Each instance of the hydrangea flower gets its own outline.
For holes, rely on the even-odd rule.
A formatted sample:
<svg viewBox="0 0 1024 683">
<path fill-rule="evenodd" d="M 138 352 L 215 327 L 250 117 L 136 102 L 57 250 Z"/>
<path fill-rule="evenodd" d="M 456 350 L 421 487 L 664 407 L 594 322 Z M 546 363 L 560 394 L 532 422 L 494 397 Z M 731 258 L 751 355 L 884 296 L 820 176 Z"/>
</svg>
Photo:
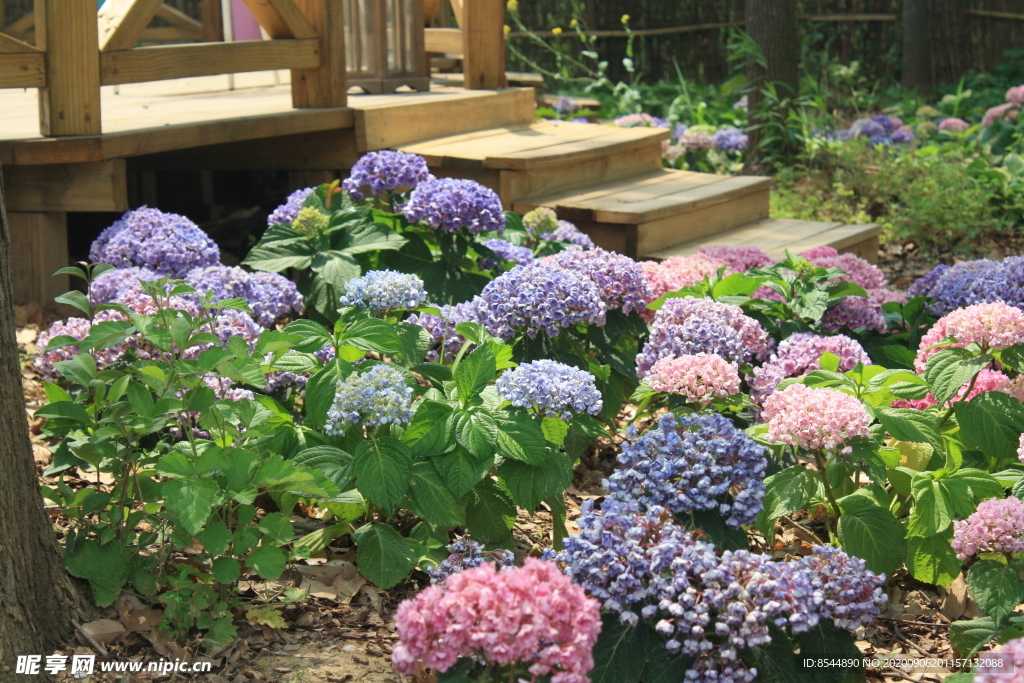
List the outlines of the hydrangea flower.
<svg viewBox="0 0 1024 683">
<path fill-rule="evenodd" d="M 423 288 L 423 282 L 418 276 L 390 270 L 368 271 L 364 276 L 350 280 L 345 286 L 345 294 L 340 297 L 340 305 L 347 306 L 367 307 L 376 311 L 416 308 L 426 300 L 426 293 Z"/>
<path fill-rule="evenodd" d="M 434 179 L 427 166 L 425 159 L 419 155 L 398 151 L 383 150 L 376 152 L 370 152 L 362 156 L 353 167 L 348 178 L 342 182 L 342 187 L 354 201 L 361 201 L 366 198 L 366 188 L 373 197 L 398 190 L 406 191 L 415 189 L 419 184 Z"/>
<path fill-rule="evenodd" d="M 992 107 L 987 110 L 983 116 L 981 124 L 984 128 L 992 125 L 998 120 L 1003 120 L 1009 122 L 1015 121 L 1021 109 L 1021 104 L 1014 102 L 1009 102 Z"/>
<path fill-rule="evenodd" d="M 294 232 L 307 238 L 311 239 L 323 234 L 328 229 L 330 222 L 329 216 L 317 208 L 312 206 L 304 206 L 299 209 L 297 214 L 291 222 L 291 227 Z"/>
<path fill-rule="evenodd" d="M 794 384 L 781 391 L 776 391 L 765 400 L 761 417 L 768 423 L 767 439 L 772 442 L 785 444 L 794 447 L 803 447 L 815 451 L 822 450 L 833 451 L 844 446 L 845 442 L 856 437 L 867 437 L 871 419 L 861 402 L 855 397 L 837 390 L 812 388 L 802 384 Z"/>
<path fill-rule="evenodd" d="M 555 231 L 559 226 L 559 221 L 554 210 L 547 207 L 540 206 L 524 214 L 522 220 L 524 230 L 532 237 L 542 236 L 545 233 Z"/>
<path fill-rule="evenodd" d="M 575 415 L 586 413 L 593 415 L 600 413 L 602 406 L 601 394 L 596 387 L 594 376 L 587 372 L 549 359 L 542 359 L 520 365 L 503 373 L 496 382 L 495 389 L 501 398 L 510 402 L 513 406 L 529 408 L 548 417 L 559 417 L 570 421 Z"/>
<path fill-rule="evenodd" d="M 1010 103 L 1024 105 L 1024 84 L 1015 86 L 1008 89 L 1005 95 L 1005 100 Z"/>
<path fill-rule="evenodd" d="M 958 389 L 951 402 L 962 401 L 969 401 L 980 394 L 991 391 L 997 391 L 1011 395 L 1020 400 L 1022 395 L 1020 381 L 1012 380 L 1000 371 L 987 368 L 979 371 L 973 382 L 973 386 L 968 394 L 967 390 L 970 382 L 966 383 Z M 896 399 L 891 406 L 898 408 L 908 408 L 923 410 L 938 403 L 931 391 L 922 399 Z"/>
<path fill-rule="evenodd" d="M 439 362 L 443 352 L 445 362 L 452 361 L 467 340 L 454 329 L 458 324 L 464 322 L 479 322 L 480 316 L 479 310 L 482 300 L 479 296 L 472 300 L 455 305 L 433 306 L 439 309 L 440 316 L 424 312 L 413 313 L 405 322 L 422 326 L 432 337 L 431 347 L 426 356 L 426 361 Z"/>
<path fill-rule="evenodd" d="M 748 141 L 748 135 L 742 131 L 734 127 L 724 127 L 715 132 L 711 137 L 712 146 L 724 152 L 732 152 L 743 151 L 746 149 Z"/>
<path fill-rule="evenodd" d="M 557 221 L 557 228 L 550 232 L 542 232 L 541 238 L 548 241 L 565 242 L 579 246 L 585 249 L 592 249 L 597 246 L 588 235 L 580 230 L 573 224 L 568 221 L 562 220 Z"/>
<path fill-rule="evenodd" d="M 707 299 L 687 297 L 668 299 L 656 313 L 648 340 L 636 359 L 638 375 L 644 379 L 656 361 L 665 357 L 697 354 L 701 352 L 717 354 L 727 360 L 743 362 L 768 352 L 768 338 L 762 326 L 755 320 L 745 315 L 740 307 Z"/>
<path fill-rule="evenodd" d="M 145 267 L 160 275 L 183 276 L 193 268 L 217 264 L 220 257 L 219 247 L 198 226 L 183 216 L 162 212 L 145 206 L 126 213 L 98 236 L 91 246 L 89 257 L 93 263 L 108 263 L 118 268 Z"/>
<path fill-rule="evenodd" d="M 645 380 L 655 392 L 681 395 L 691 402 L 702 403 L 711 401 L 716 397 L 727 397 L 740 392 L 740 378 L 737 364 L 726 360 L 715 354 L 698 353 L 698 354 L 663 358 L 654 363 Z"/>
<path fill-rule="evenodd" d="M 449 552 L 448 556 L 435 567 L 428 567 L 427 572 L 430 577 L 431 584 L 443 584 L 447 578 L 454 574 L 482 565 L 486 560 L 490 560 L 500 567 L 513 567 L 514 555 L 509 549 L 498 549 L 490 551 L 484 551 L 483 546 L 474 540 L 467 534 L 455 538 L 446 548 Z"/>
<path fill-rule="evenodd" d="M 820 369 L 820 358 L 825 353 L 831 353 L 839 358 L 839 372 L 851 371 L 859 362 L 869 366 L 872 362 L 863 347 L 856 341 L 844 335 L 822 336 L 808 332 L 795 334 L 780 343 L 770 359 L 762 367 L 753 369 L 753 377 L 750 381 L 750 396 L 755 403 L 759 404 L 774 391 L 781 381 L 789 377 L 801 377 L 814 370 Z"/>
<path fill-rule="evenodd" d="M 967 344 L 976 343 L 984 350 L 993 349 L 1000 349 L 1017 344 L 1024 343 L 1024 310 L 998 302 L 978 304 L 955 310 L 944 317 L 946 334 L 954 337 L 957 341 Z"/>
<path fill-rule="evenodd" d="M 518 265 L 525 265 L 535 260 L 532 250 L 526 247 L 515 245 L 501 238 L 497 238 L 486 241 L 483 245 L 492 251 L 499 257 L 505 260 L 510 260 L 514 262 Z"/>
<path fill-rule="evenodd" d="M 624 313 L 643 310 L 653 298 L 653 294 L 644 277 L 642 268 L 637 262 L 627 256 L 597 248 L 586 250 L 576 246 L 572 246 L 550 257 L 545 261 L 549 265 L 576 271 L 591 279 L 598 287 L 602 300 L 609 309 L 621 308 Z"/>
<path fill-rule="evenodd" d="M 882 270 L 861 257 L 848 253 L 840 254 L 834 247 L 824 246 L 800 254 L 818 268 L 838 268 L 844 271 L 846 276 L 838 279 L 854 282 L 867 290 L 888 287 L 888 281 Z"/>
<path fill-rule="evenodd" d="M 285 203 L 280 205 L 268 216 L 267 223 L 268 227 L 279 224 L 290 223 L 294 221 L 308 196 L 314 192 L 315 188 L 311 187 L 294 190 L 286 199 Z"/>
<path fill-rule="evenodd" d="M 1000 262 L 983 259 L 958 263 L 952 267 L 941 265 L 912 285 L 909 290 L 911 296 L 928 296 L 934 300 L 928 310 L 937 315 L 943 315 L 955 309 L 974 304 L 1001 301 L 1014 307 L 1024 307 L 1024 257 L 1016 256 L 1007 258 Z"/>
<path fill-rule="evenodd" d="M 551 683 L 588 683 L 588 673 L 593 667 L 592 650 L 601 627 L 599 604 L 549 562 L 528 558 L 523 567 L 495 571 L 492 562 L 449 576 L 443 586 L 430 586 L 413 598 L 400 604 L 394 616 L 400 640 L 393 648 L 392 661 L 397 671 L 406 674 L 416 673 L 418 662 L 443 674 L 462 657 L 477 656 L 494 665 L 522 663 L 532 676 L 550 676 Z"/>
<path fill-rule="evenodd" d="M 1008 641 L 996 650 L 977 655 L 981 662 L 974 670 L 973 683 L 1021 683 L 1024 678 L 1024 638 L 1018 638 Z"/>
<path fill-rule="evenodd" d="M 629 128 L 636 127 L 665 128 L 669 128 L 669 123 L 664 119 L 645 113 L 636 113 L 617 117 L 613 122 L 616 126 Z"/>
<path fill-rule="evenodd" d="M 710 245 L 699 248 L 696 253 L 724 262 L 727 266 L 727 273 L 742 273 L 752 268 L 762 268 L 774 265 L 777 261 L 760 248 L 751 246 Z"/>
<path fill-rule="evenodd" d="M 857 296 L 848 296 L 837 304 L 827 309 L 821 320 L 822 331 L 832 334 L 844 329 L 851 330 L 864 329 L 879 332 L 885 332 L 888 327 L 882 313 L 881 304 L 869 298 Z"/>
<path fill-rule="evenodd" d="M 195 288 L 197 296 L 212 292 L 214 304 L 232 298 L 243 298 L 253 310 L 253 317 L 262 327 L 271 328 L 277 319 L 286 314 L 293 313 L 298 314 L 303 311 L 304 301 L 294 282 L 278 273 L 260 272 L 247 272 L 241 268 L 216 265 L 191 270 L 184 278 L 187 284 Z"/>
<path fill-rule="evenodd" d="M 610 497 L 623 501 L 637 500 L 642 507 L 658 506 L 676 515 L 685 515 L 700 511 L 713 511 L 721 515 L 727 525 L 734 528 L 753 523 L 761 510 L 767 466 L 764 448 L 756 443 L 743 431 L 736 428 L 729 419 L 716 413 L 690 415 L 678 417 L 669 412 L 659 420 L 657 427 L 649 429 L 638 437 L 634 426 L 629 428 L 618 460 L 624 467 L 616 470 L 603 484 Z"/>
<path fill-rule="evenodd" d="M 939 123 L 937 127 L 939 131 L 963 132 L 969 129 L 970 125 L 969 123 L 960 118 L 955 117 L 943 118 Z"/>
<path fill-rule="evenodd" d="M 84 318 L 71 317 L 66 320 L 54 322 L 48 329 L 40 332 L 35 343 L 38 353 L 32 365 L 35 369 L 45 380 L 56 381 L 60 379 L 61 375 L 54 365 L 60 362 L 70 360 L 79 354 L 79 348 L 75 346 L 60 347 L 47 351 L 46 348 L 50 340 L 58 336 L 69 336 L 80 341 L 87 337 L 92 327 L 90 321 Z M 106 365 L 122 355 L 124 348 L 122 344 L 99 351 L 92 351 L 93 356 L 97 359 L 97 366 Z"/>
<path fill-rule="evenodd" d="M 965 520 L 955 520 L 952 547 L 961 561 L 982 552 L 1011 553 L 1024 552 L 1024 502 L 1013 496 L 1003 499 L 990 498 L 979 503 L 977 510 Z"/>
<path fill-rule="evenodd" d="M 537 262 L 524 266 L 519 266 L 499 276 L 485 286 L 481 294 L 478 308 L 480 321 L 492 335 L 507 340 L 515 334 L 517 328 L 523 328 L 531 339 L 541 332 L 552 337 L 557 336 L 561 329 L 582 323 L 604 326 L 607 307 L 601 297 L 601 292 L 591 279 L 576 271 L 553 267 L 541 262 Z"/>
<path fill-rule="evenodd" d="M 690 128 L 679 137 L 678 144 L 686 150 L 703 150 L 710 149 L 713 144 L 713 138 L 707 132 Z"/>
<path fill-rule="evenodd" d="M 463 229 L 470 234 L 493 231 L 500 235 L 505 230 L 505 218 L 499 197 L 494 191 L 474 181 L 448 178 L 423 181 L 412 193 L 402 210 L 409 223 L 421 222 L 435 229 L 451 232 Z"/>
<path fill-rule="evenodd" d="M 660 262 L 644 261 L 639 263 L 655 300 L 669 291 L 674 291 L 702 282 L 705 277 L 713 277 L 722 267 L 728 267 L 728 262 L 703 253 L 696 253 L 689 256 L 675 256 Z M 649 310 L 643 310 L 642 315 L 647 322 L 653 321 L 656 312 Z"/>
<path fill-rule="evenodd" d="M 406 384 L 405 375 L 397 367 L 378 363 L 365 372 L 355 372 L 338 382 L 333 404 L 327 415 L 328 421 L 325 431 L 332 435 L 341 435 L 348 426 L 359 423 L 370 427 L 382 424 L 404 424 L 414 415 L 411 406 L 413 389 Z"/>
<path fill-rule="evenodd" d="M 139 286 L 140 281 L 155 281 L 161 277 L 152 270 L 146 267 L 133 267 L 127 268 L 116 268 L 101 274 L 90 283 L 89 296 L 91 304 L 95 306 L 113 301 L 127 289 Z"/>
</svg>

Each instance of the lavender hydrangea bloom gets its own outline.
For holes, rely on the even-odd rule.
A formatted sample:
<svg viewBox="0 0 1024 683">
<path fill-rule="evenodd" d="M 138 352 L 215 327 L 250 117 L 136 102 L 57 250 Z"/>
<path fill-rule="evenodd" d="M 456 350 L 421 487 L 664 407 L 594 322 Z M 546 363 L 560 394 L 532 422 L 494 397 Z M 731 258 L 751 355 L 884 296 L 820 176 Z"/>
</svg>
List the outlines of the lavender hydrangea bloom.
<svg viewBox="0 0 1024 683">
<path fill-rule="evenodd" d="M 561 329 L 580 323 L 604 326 L 607 307 L 601 298 L 601 292 L 591 279 L 575 271 L 549 266 L 539 261 L 525 266 L 517 266 L 486 285 L 480 295 L 479 320 L 492 336 L 510 340 L 518 328 L 523 328 L 532 339 L 541 331 L 551 337 L 557 336 Z"/>
<path fill-rule="evenodd" d="M 529 248 L 515 245 L 503 239 L 497 238 L 486 241 L 483 245 L 495 253 L 496 255 L 505 260 L 510 260 L 514 262 L 518 265 L 525 265 L 535 260 L 533 253 Z"/>
<path fill-rule="evenodd" d="M 1024 308 L 1024 257 L 1014 255 L 1000 262 L 984 259 L 963 262 L 950 266 L 939 265 L 931 272 L 910 286 L 909 293 L 915 296 L 930 296 L 934 301 L 928 308 L 932 313 L 940 316 L 959 308 L 980 303 L 1000 301 L 1019 308 Z"/>
<path fill-rule="evenodd" d="M 669 124 L 667 120 L 645 113 L 638 113 L 636 114 L 630 114 L 618 117 L 613 121 L 616 126 L 629 128 L 636 127 L 668 128 Z"/>
<path fill-rule="evenodd" d="M 585 249 L 592 249 L 597 248 L 595 244 L 587 234 L 581 231 L 573 224 L 568 221 L 560 220 L 557 224 L 557 228 L 551 232 L 546 232 L 541 234 L 541 238 L 548 241 L 565 242 L 579 246 Z"/>
<path fill-rule="evenodd" d="M 411 315 L 406 322 L 423 327 L 431 336 L 432 342 L 431 347 L 426 356 L 426 361 L 439 362 L 443 353 L 443 361 L 452 361 L 467 340 L 454 329 L 458 324 L 464 322 L 479 322 L 479 308 L 482 302 L 480 296 L 472 300 L 455 305 L 433 306 L 439 309 L 440 315 L 422 312 Z"/>
<path fill-rule="evenodd" d="M 90 302 L 94 306 L 113 301 L 126 290 L 133 287 L 138 287 L 140 281 L 154 281 L 161 277 L 148 267 L 133 267 L 127 268 L 116 268 L 103 273 L 94 279 L 90 284 L 89 293 Z"/>
<path fill-rule="evenodd" d="M 656 312 L 650 335 L 641 352 L 636 358 L 638 375 L 643 378 L 658 359 L 670 356 L 691 355 L 703 352 L 717 354 L 730 361 L 744 362 L 768 352 L 768 338 L 760 324 L 755 320 L 746 316 L 738 306 L 716 302 L 710 299 L 701 299 L 687 297 L 667 299 L 662 308 Z"/>
<path fill-rule="evenodd" d="M 578 111 L 579 107 L 575 100 L 570 96 L 562 95 L 551 104 L 552 109 L 560 116 L 566 116 L 574 113 Z"/>
<path fill-rule="evenodd" d="M 856 296 L 850 296 L 828 309 L 821 319 L 822 330 L 830 334 L 838 332 L 843 329 L 853 330 L 864 329 L 880 332 L 886 332 L 887 326 L 882 311 L 881 304 L 869 298 Z"/>
<path fill-rule="evenodd" d="M 304 301 L 295 284 L 284 276 L 276 273 L 246 271 L 241 268 L 217 265 L 190 270 L 185 278 L 186 282 L 196 289 L 197 296 L 212 292 L 214 304 L 232 298 L 242 298 L 252 307 L 254 319 L 264 328 L 271 328 L 277 319 L 288 313 L 301 313 Z"/>
<path fill-rule="evenodd" d="M 602 300 L 609 309 L 621 308 L 624 313 L 644 310 L 648 302 L 655 298 L 640 264 L 627 256 L 597 248 L 586 250 L 574 245 L 550 257 L 547 261 L 549 265 L 576 271 L 590 278 L 598 287 Z"/>
<path fill-rule="evenodd" d="M 313 186 L 293 191 L 286 199 L 285 203 L 280 205 L 268 216 L 267 223 L 268 227 L 279 224 L 286 223 L 290 223 L 295 220 L 303 204 L 308 197 L 315 189 Z"/>
<path fill-rule="evenodd" d="M 731 152 L 742 151 L 746 149 L 748 140 L 748 135 L 739 129 L 732 127 L 725 127 L 715 132 L 712 136 L 712 145 L 716 148 L 724 152 Z"/>
<path fill-rule="evenodd" d="M 38 353 L 33 363 L 33 368 L 45 379 L 56 382 L 61 376 L 58 370 L 54 367 L 56 363 L 69 360 L 75 357 L 80 349 L 76 346 L 58 347 L 47 352 L 46 348 L 50 340 L 58 336 L 70 336 L 79 341 L 87 337 L 92 327 L 92 323 L 84 318 L 71 317 L 64 321 L 55 321 L 48 330 L 41 331 L 36 340 L 36 346 Z M 121 350 L 113 347 L 96 353 L 107 354 L 107 362 L 121 355 Z"/>
<path fill-rule="evenodd" d="M 912 130 L 901 128 L 894 131 L 893 132 L 890 137 L 893 142 L 899 144 L 906 144 L 916 139 L 916 135 Z"/>
<path fill-rule="evenodd" d="M 764 449 L 742 431 L 735 428 L 729 419 L 716 413 L 678 417 L 670 412 L 659 420 L 657 427 L 649 429 L 638 437 L 635 427 L 629 427 L 618 461 L 625 467 L 616 470 L 603 484 L 611 497 L 624 501 L 638 500 L 643 507 L 653 505 L 665 508 L 674 514 L 685 515 L 700 511 L 715 511 L 724 518 L 726 525 L 734 528 L 753 523 L 761 510 L 767 466 Z"/>
<path fill-rule="evenodd" d="M 198 226 L 183 216 L 166 213 L 145 206 L 128 212 L 100 234 L 91 246 L 89 257 L 95 263 L 108 263 L 118 268 L 147 267 L 157 274 L 180 277 L 193 268 L 217 264 L 220 257 L 219 247 Z"/>
<path fill-rule="evenodd" d="M 383 150 L 378 152 L 370 152 L 361 157 L 352 168 L 349 178 L 342 182 L 342 187 L 354 201 L 362 201 L 365 197 L 364 189 L 369 187 L 369 194 L 375 196 L 391 191 L 401 190 L 405 191 L 414 189 L 421 183 L 434 179 L 427 166 L 425 159 L 419 155 L 398 151 Z"/>
<path fill-rule="evenodd" d="M 931 271 L 914 281 L 908 288 L 907 293 L 908 297 L 927 296 L 931 296 L 935 285 L 943 274 L 950 269 L 949 265 L 940 263 L 934 267 Z"/>
<path fill-rule="evenodd" d="M 351 279 L 345 286 L 347 292 L 339 299 L 342 306 L 367 307 L 376 311 L 415 308 L 424 302 L 426 294 L 423 288 L 423 282 L 418 276 L 390 270 L 368 271 L 363 277 Z"/>
<path fill-rule="evenodd" d="M 505 218 L 499 197 L 495 192 L 474 181 L 448 178 L 425 181 L 415 189 L 402 210 L 409 223 L 423 222 L 432 228 L 452 232 L 462 229 L 471 234 L 492 231 L 502 234 L 505 228 Z"/>
<path fill-rule="evenodd" d="M 813 370 L 820 369 L 820 357 L 827 352 L 839 357 L 839 372 L 846 372 L 852 369 L 859 363 L 870 365 L 871 361 L 864 349 L 858 342 L 844 335 L 822 336 L 808 332 L 794 334 L 780 343 L 768 362 L 753 371 L 753 377 L 750 381 L 750 397 L 759 406 L 777 387 L 782 380 L 789 377 L 801 377 Z"/>
<path fill-rule="evenodd" d="M 516 407 L 530 408 L 548 417 L 560 417 L 565 420 L 570 420 L 578 414 L 588 413 L 594 415 L 600 413 L 602 406 L 601 394 L 596 387 L 594 376 L 588 372 L 551 360 L 543 359 L 520 365 L 502 374 L 496 382 L 495 388 L 499 396 Z"/>
<path fill-rule="evenodd" d="M 500 567 L 513 567 L 514 555 L 510 550 L 500 549 L 485 551 L 480 543 L 476 542 L 469 535 L 457 536 L 446 548 L 449 552 L 449 556 L 435 567 L 428 568 L 427 572 L 430 577 L 431 584 L 442 584 L 449 576 L 480 565 L 487 560 L 491 560 Z"/>
<path fill-rule="evenodd" d="M 244 340 L 250 349 L 254 350 L 263 329 L 247 312 L 229 309 L 220 311 L 210 324 L 203 331 L 211 332 L 218 337 L 225 346 L 232 337 L 238 337 Z"/>
<path fill-rule="evenodd" d="M 367 372 L 352 374 L 338 382 L 334 402 L 327 415 L 328 421 L 325 430 L 329 435 L 341 435 L 348 426 L 359 423 L 368 426 L 392 423 L 401 424 L 408 422 L 413 413 L 411 406 L 413 389 L 406 384 L 405 375 L 396 367 L 384 364 L 373 365 Z"/>
</svg>

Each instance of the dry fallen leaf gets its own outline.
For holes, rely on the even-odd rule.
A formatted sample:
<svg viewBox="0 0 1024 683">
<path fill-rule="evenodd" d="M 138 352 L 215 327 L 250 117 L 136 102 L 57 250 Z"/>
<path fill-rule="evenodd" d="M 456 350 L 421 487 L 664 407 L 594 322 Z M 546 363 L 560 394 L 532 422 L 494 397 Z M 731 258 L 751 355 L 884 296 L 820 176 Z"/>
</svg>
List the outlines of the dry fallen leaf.
<svg viewBox="0 0 1024 683">
<path fill-rule="evenodd" d="M 128 632 L 120 622 L 109 619 L 99 619 L 83 624 L 82 629 L 92 638 L 100 644 L 107 645 L 115 643 L 125 636 Z"/>
</svg>

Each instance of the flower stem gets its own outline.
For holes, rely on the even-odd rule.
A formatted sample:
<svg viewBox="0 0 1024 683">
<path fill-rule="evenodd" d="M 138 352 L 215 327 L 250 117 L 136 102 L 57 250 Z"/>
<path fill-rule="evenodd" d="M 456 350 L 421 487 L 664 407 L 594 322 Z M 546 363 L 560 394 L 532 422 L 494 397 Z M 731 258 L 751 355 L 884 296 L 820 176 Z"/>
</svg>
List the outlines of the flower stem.
<svg viewBox="0 0 1024 683">
<path fill-rule="evenodd" d="M 817 468 L 825 490 L 826 496 L 832 508 L 832 514 L 830 514 L 830 531 L 833 535 L 836 531 L 837 521 L 841 513 L 827 476 L 827 464 L 818 450 L 814 450 L 813 452 Z"/>
</svg>

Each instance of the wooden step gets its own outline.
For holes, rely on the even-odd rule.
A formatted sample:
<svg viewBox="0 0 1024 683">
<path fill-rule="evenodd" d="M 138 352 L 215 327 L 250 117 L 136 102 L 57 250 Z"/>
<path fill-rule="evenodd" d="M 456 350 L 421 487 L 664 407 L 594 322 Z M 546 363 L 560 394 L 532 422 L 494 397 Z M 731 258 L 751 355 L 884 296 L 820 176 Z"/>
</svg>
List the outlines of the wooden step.
<svg viewBox="0 0 1024 683">
<path fill-rule="evenodd" d="M 689 256 L 701 247 L 713 245 L 750 246 L 759 247 L 771 256 L 782 258 L 786 251 L 794 255 L 818 246 L 832 246 L 842 253 L 853 253 L 873 263 L 877 262 L 879 239 L 882 228 L 877 224 L 849 224 L 822 222 L 793 219 L 773 219 L 769 218 L 725 232 L 701 238 L 670 248 L 654 252 L 642 253 L 640 257 L 661 260 L 676 256 Z"/>
<path fill-rule="evenodd" d="M 665 169 L 660 169 L 644 174 L 601 184 L 582 191 L 560 192 L 519 200 L 514 203 L 514 210 L 522 214 L 539 206 L 552 207 L 561 218 L 571 221 L 591 236 L 599 246 L 633 256 L 646 255 L 767 218 L 772 179 L 755 176 L 724 176 Z"/>
<path fill-rule="evenodd" d="M 573 191 L 614 180 L 657 172 L 661 167 L 661 144 L 670 134 L 664 129 L 632 128 L 565 122 L 532 122 L 399 145 L 400 150 L 423 155 L 435 176 L 473 179 L 495 190 L 501 197 L 506 208 L 511 208 L 516 201 L 542 193 Z"/>
</svg>

